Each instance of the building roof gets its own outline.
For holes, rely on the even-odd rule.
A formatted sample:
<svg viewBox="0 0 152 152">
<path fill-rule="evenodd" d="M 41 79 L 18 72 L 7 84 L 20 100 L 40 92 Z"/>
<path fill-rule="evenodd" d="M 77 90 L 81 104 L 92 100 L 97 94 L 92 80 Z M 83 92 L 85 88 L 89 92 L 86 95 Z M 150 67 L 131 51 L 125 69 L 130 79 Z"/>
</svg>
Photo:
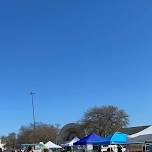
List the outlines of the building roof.
<svg viewBox="0 0 152 152">
<path fill-rule="evenodd" d="M 134 142 L 139 143 L 143 143 L 148 142 L 152 143 L 152 134 L 149 134 L 145 135 L 141 135 L 137 137 L 133 138 L 128 138 L 127 141 L 129 143 L 136 143 Z"/>
<path fill-rule="evenodd" d="M 149 125 L 145 126 L 141 126 L 133 127 L 123 128 L 118 131 L 128 134 L 129 135 L 131 135 L 137 133 L 151 126 Z"/>
</svg>

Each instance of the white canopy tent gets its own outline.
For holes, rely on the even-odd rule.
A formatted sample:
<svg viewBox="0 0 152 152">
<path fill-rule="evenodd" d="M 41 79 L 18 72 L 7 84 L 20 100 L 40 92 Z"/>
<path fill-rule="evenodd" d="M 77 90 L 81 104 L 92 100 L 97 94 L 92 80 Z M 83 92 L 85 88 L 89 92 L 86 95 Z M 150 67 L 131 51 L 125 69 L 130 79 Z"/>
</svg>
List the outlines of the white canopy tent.
<svg viewBox="0 0 152 152">
<path fill-rule="evenodd" d="M 44 145 L 44 143 L 43 142 L 39 142 L 39 144 Z"/>
<path fill-rule="evenodd" d="M 39 145 L 40 148 L 46 148 L 45 144 L 42 142 L 40 142 Z"/>
<path fill-rule="evenodd" d="M 50 141 L 48 141 L 45 145 L 46 148 L 51 149 L 58 149 L 63 148 L 61 146 L 57 145 Z"/>
<path fill-rule="evenodd" d="M 74 137 L 73 139 L 65 144 L 63 145 L 66 146 L 72 147 L 74 143 L 80 140 L 78 137 Z"/>
<path fill-rule="evenodd" d="M 150 135 L 151 134 L 152 136 L 152 126 L 149 126 L 149 127 L 139 132 L 128 136 L 130 138 L 134 138 L 140 136 L 146 135 Z"/>
</svg>

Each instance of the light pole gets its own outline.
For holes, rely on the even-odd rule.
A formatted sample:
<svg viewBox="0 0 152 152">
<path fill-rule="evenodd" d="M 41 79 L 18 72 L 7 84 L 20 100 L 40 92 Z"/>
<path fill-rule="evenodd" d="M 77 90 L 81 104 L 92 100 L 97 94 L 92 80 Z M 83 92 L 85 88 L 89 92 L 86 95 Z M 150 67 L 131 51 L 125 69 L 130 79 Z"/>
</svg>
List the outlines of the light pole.
<svg viewBox="0 0 152 152">
<path fill-rule="evenodd" d="M 30 92 L 30 94 L 32 98 L 32 106 L 33 118 L 33 126 L 34 132 L 36 127 L 35 117 L 35 113 L 34 100 L 34 95 L 35 93 L 34 92 Z"/>
</svg>

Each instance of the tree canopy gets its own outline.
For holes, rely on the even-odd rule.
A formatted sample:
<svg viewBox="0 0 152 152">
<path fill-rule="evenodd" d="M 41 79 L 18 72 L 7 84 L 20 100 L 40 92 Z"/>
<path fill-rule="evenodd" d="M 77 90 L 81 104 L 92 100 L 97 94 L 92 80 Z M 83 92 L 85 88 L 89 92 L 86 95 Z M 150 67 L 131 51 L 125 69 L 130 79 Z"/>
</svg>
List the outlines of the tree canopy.
<svg viewBox="0 0 152 152">
<path fill-rule="evenodd" d="M 22 126 L 20 129 L 18 136 L 18 143 L 22 144 L 25 143 L 39 143 L 41 141 L 46 142 L 50 140 L 53 142 L 56 142 L 57 135 L 58 133 L 58 128 L 55 126 L 47 124 L 42 123 L 38 123 L 37 122 L 36 127 L 34 131 L 33 126 L 31 123 L 29 126 Z"/>
<path fill-rule="evenodd" d="M 127 126 L 129 122 L 129 118 L 127 113 L 123 110 L 118 108 L 119 107 L 111 106 L 112 105 L 108 106 L 94 107 L 85 112 L 83 119 L 81 121 L 86 135 L 87 134 L 90 132 L 95 132 L 100 135 L 107 135 L 114 132 L 119 130 L 119 129 Z"/>
</svg>

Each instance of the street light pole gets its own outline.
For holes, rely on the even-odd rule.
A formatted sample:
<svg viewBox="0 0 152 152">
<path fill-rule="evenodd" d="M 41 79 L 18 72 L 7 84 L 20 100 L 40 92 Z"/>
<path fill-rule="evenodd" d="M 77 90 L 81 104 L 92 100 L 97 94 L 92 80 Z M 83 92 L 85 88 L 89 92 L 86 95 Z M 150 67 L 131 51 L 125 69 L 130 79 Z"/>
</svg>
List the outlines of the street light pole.
<svg viewBox="0 0 152 152">
<path fill-rule="evenodd" d="M 35 117 L 35 113 L 34 100 L 34 95 L 35 93 L 34 92 L 30 92 L 30 94 L 32 98 L 32 106 L 33 118 L 33 127 L 34 131 L 36 127 Z"/>
</svg>

